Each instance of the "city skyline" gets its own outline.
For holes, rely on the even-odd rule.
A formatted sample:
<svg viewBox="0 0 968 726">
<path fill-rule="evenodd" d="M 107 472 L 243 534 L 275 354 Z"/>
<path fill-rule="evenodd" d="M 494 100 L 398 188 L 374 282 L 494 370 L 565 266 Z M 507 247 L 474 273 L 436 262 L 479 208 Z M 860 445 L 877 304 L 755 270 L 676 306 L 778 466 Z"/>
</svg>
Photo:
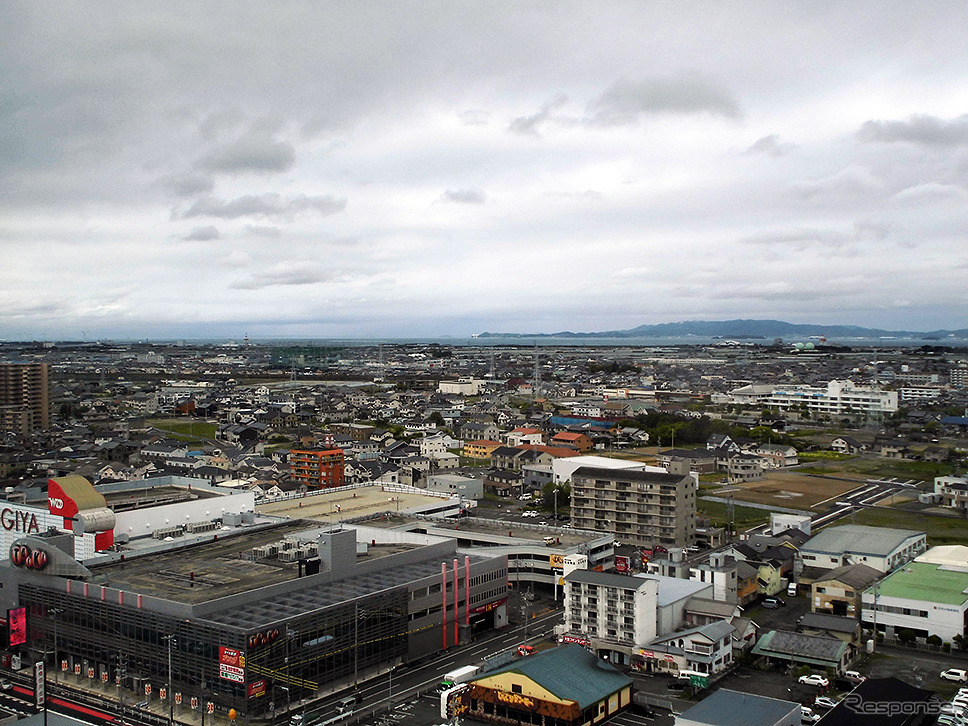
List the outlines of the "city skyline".
<svg viewBox="0 0 968 726">
<path fill-rule="evenodd" d="M 405 2 L 384 5 L 213 3 L 171 9 L 140 2 L 115 6 L 53 3 L 0 6 L 0 133 L 0 339 L 275 337 L 464 337 L 487 330 L 514 333 L 617 330 L 681 320 L 767 319 L 922 331 L 968 328 L 968 240 L 967 20 L 959 4 L 765 3 L 666 5 L 627 2 L 514 4 Z"/>
</svg>

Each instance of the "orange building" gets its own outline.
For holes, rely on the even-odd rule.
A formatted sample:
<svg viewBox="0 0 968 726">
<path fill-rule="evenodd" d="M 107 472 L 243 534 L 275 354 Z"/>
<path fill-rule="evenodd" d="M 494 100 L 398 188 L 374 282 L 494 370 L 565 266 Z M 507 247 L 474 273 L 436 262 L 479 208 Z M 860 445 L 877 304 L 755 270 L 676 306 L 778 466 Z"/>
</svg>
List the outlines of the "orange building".
<svg viewBox="0 0 968 726">
<path fill-rule="evenodd" d="M 494 450 L 504 445 L 500 442 L 491 440 L 474 440 L 476 441 L 465 442 L 463 448 L 463 456 L 470 458 L 486 459 L 490 458 Z"/>
<path fill-rule="evenodd" d="M 576 433 L 563 431 L 554 435 L 551 440 L 552 445 L 560 445 L 573 447 L 579 451 L 584 452 L 593 448 L 593 442 L 589 437 L 582 433 Z"/>
<path fill-rule="evenodd" d="M 339 448 L 329 450 L 291 450 L 289 460 L 292 478 L 310 489 L 318 489 L 338 487 L 344 485 L 344 452 Z"/>
</svg>

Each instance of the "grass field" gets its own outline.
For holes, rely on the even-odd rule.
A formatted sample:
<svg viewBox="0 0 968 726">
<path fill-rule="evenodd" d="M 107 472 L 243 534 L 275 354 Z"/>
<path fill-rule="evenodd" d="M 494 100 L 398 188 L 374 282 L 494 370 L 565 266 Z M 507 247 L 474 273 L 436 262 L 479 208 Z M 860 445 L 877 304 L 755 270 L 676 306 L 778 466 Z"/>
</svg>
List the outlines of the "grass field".
<svg viewBox="0 0 968 726">
<path fill-rule="evenodd" d="M 169 432 L 172 438 L 181 441 L 193 441 L 205 439 L 214 439 L 217 431 L 217 425 L 213 423 L 195 422 L 182 419 L 152 419 L 147 421 L 147 425 Z"/>
<path fill-rule="evenodd" d="M 855 520 L 857 524 L 923 531 L 927 534 L 929 545 L 946 545 L 957 544 L 968 545 L 968 521 L 960 518 L 935 516 L 896 509 L 884 508 L 871 508 L 858 511 Z"/>
<path fill-rule="evenodd" d="M 737 530 L 747 529 L 751 527 L 769 521 L 769 511 L 748 507 L 737 504 L 733 506 L 735 520 L 734 525 Z M 699 499 L 697 503 L 697 507 L 700 515 L 709 519 L 714 526 L 725 526 L 727 522 L 727 504 Z"/>
</svg>

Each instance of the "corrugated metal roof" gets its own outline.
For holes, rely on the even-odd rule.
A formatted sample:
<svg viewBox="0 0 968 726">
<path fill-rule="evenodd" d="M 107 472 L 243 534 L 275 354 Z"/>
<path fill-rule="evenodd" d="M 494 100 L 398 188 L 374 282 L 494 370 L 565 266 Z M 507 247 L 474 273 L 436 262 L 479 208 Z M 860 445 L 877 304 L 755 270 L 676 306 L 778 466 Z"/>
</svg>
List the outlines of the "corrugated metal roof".
<svg viewBox="0 0 968 726">
<path fill-rule="evenodd" d="M 567 644 L 549 650 L 541 651 L 485 674 L 479 681 L 500 673 L 513 672 L 523 675 L 562 699 L 576 701 L 581 710 L 632 684 L 632 680 L 618 671 L 608 663 L 576 644 Z"/>
</svg>

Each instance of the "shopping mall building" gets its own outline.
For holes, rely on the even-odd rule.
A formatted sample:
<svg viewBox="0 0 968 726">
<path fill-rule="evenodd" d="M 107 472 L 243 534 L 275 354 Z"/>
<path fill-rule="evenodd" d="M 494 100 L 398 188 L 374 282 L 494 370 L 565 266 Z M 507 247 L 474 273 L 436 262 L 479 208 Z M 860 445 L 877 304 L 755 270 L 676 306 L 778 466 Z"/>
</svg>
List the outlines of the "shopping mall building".
<svg viewBox="0 0 968 726">
<path fill-rule="evenodd" d="M 249 494 L 222 491 L 203 482 L 176 477 L 117 485 L 106 495 L 79 476 L 50 480 L 47 508 L 5 502 L 0 527 L 10 559 L 0 565 L 0 608 L 6 608 L 10 624 L 26 622 L 22 637 L 9 638 L 7 653 L 20 655 L 25 664 L 41 658 L 72 678 L 118 683 L 149 698 L 173 698 L 180 708 L 235 709 L 240 716 L 267 716 L 270 702 L 285 703 L 351 685 L 369 676 L 472 639 L 477 631 L 507 625 L 507 558 L 458 549 L 456 540 L 424 534 L 255 514 Z"/>
</svg>

